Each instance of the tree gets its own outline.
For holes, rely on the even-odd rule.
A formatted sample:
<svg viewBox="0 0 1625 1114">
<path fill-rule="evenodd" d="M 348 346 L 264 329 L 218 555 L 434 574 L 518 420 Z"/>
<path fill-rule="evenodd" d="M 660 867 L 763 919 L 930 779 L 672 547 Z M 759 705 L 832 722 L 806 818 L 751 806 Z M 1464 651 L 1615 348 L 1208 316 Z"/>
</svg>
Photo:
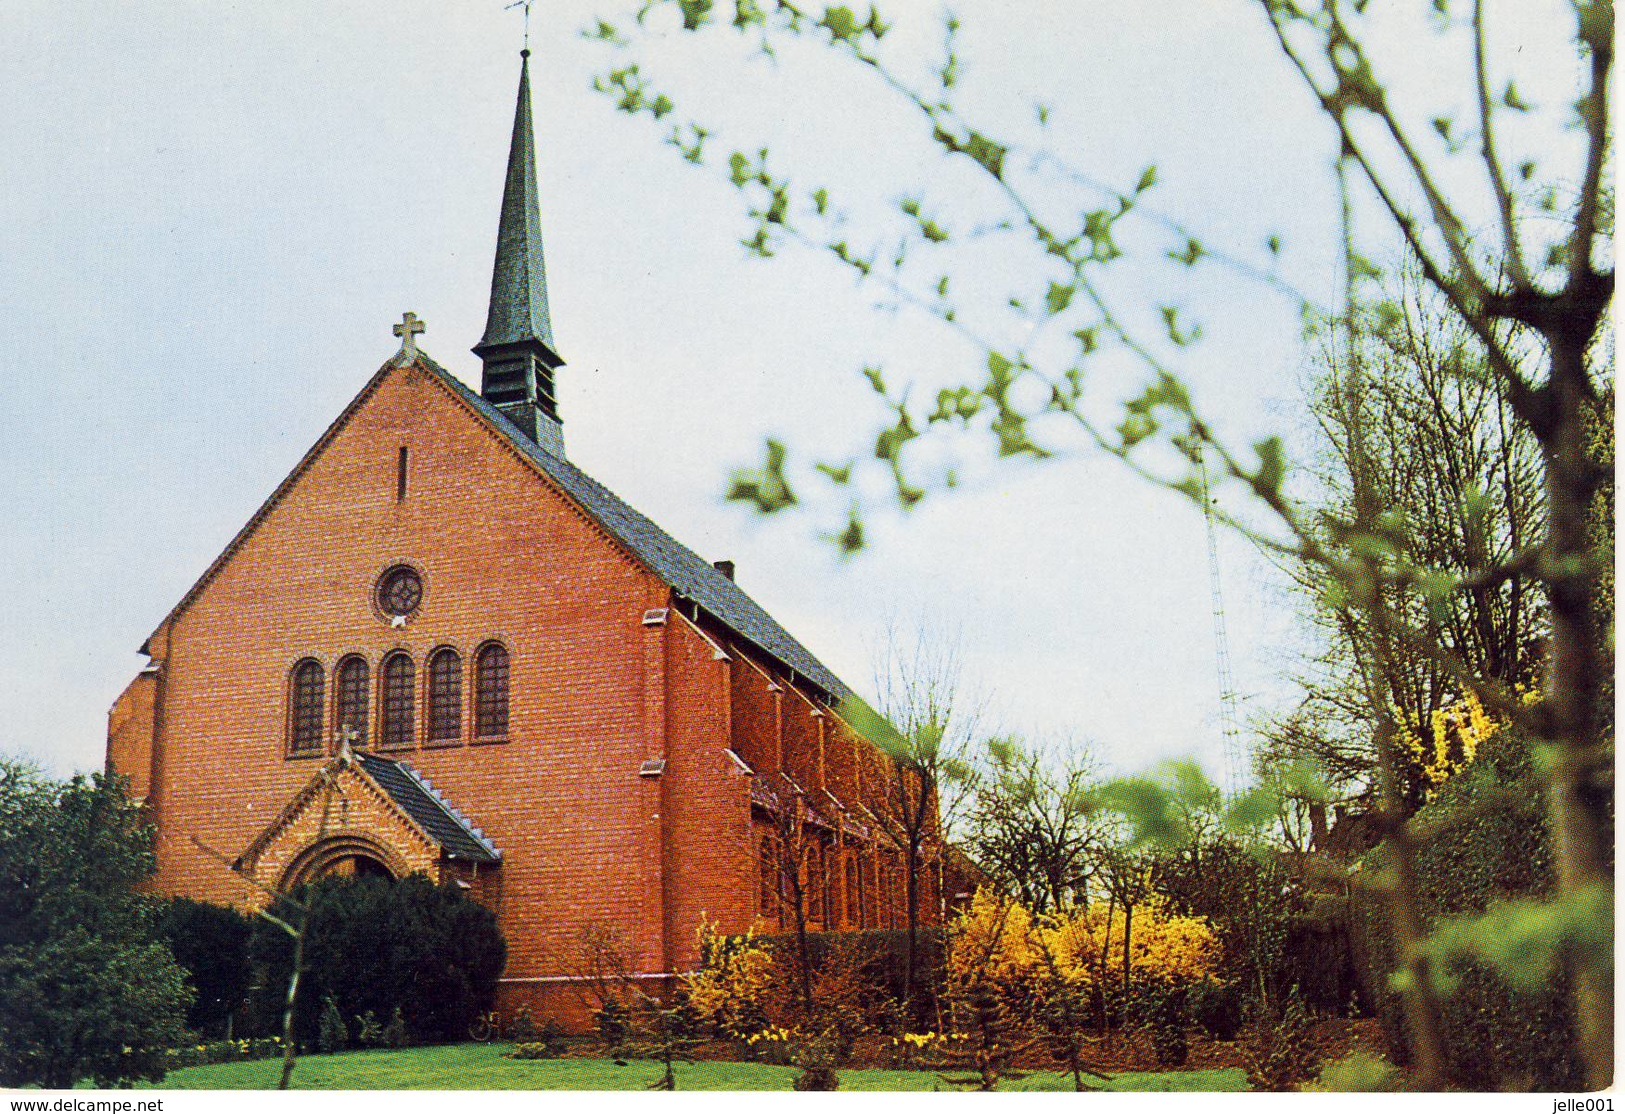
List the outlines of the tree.
<svg viewBox="0 0 1625 1114">
<path fill-rule="evenodd" d="M 920 630 L 910 642 L 892 632 L 877 674 L 880 713 L 855 698 L 842 704 L 841 713 L 858 732 L 879 747 L 890 767 L 870 806 L 885 835 L 901 848 L 905 899 L 904 1001 L 920 1025 L 927 1021 L 927 1005 L 919 991 L 921 900 L 929 869 L 940 861 L 942 839 L 964 799 L 962 788 L 972 779 L 967 754 L 982 719 L 981 703 L 964 692 L 958 642 Z"/>
<path fill-rule="evenodd" d="M 1461 62 L 1465 87 L 1450 91 L 1468 110 L 1399 98 L 1382 76 L 1394 41 L 1411 50 L 1413 37 L 1382 34 L 1388 7 L 1355 0 L 1257 0 L 1257 8 L 1335 141 L 1344 287 L 1340 306 L 1323 307 L 1299 298 L 1310 322 L 1340 324 L 1348 337 L 1390 331 L 1398 314 L 1373 285 L 1369 227 L 1401 247 L 1472 339 L 1517 421 L 1538 443 L 1547 519 L 1537 544 L 1466 573 L 1432 567 L 1412 548 L 1408 524 L 1379 502 L 1362 465 L 1355 474 L 1353 515 L 1327 525 L 1291 498 L 1285 450 L 1277 437 L 1231 452 L 1198 410 L 1181 372 L 1201 331 L 1177 302 L 1148 307 L 1113 286 L 1137 220 L 1181 267 L 1246 265 L 1142 205 L 1157 181 L 1154 167 L 1116 189 L 1074 171 L 1053 151 L 1019 148 L 979 128 L 958 100 L 957 21 L 948 19 L 945 58 L 929 80 L 918 83 L 889 64 L 883 42 L 891 26 L 879 12 L 778 0 L 735 0 L 731 28 L 768 52 L 792 37 L 823 42 L 901 100 L 953 163 L 978 175 L 1003 215 L 963 218 L 909 188 L 881 247 L 862 251 L 827 187 L 805 187 L 777 173 L 766 150 L 715 153 L 711 129 L 690 120 L 670 126 L 669 142 L 691 162 L 721 166 L 749 209 L 747 248 L 765 257 L 791 242 L 829 253 L 891 300 L 931 313 L 977 354 L 978 367 L 924 401 L 890 384 L 883 368 L 865 369 L 886 413 L 866 466 L 880 469 L 905 508 L 955 480 L 922 472 L 910 447 L 927 434 L 974 428 L 990 437 L 1002 457 L 1051 457 L 1057 423 L 1158 484 L 1205 503 L 1209 465 L 1250 503 L 1217 512 L 1265 548 L 1319 568 L 1327 594 L 1361 615 L 1360 678 L 1376 762 L 1381 824 L 1393 853 L 1392 917 L 1410 963 L 1402 974 L 1423 1086 L 1445 1083 L 1434 975 L 1425 953 L 1389 675 L 1400 650 L 1429 657 L 1464 690 L 1548 747 L 1552 757 L 1546 794 L 1554 834 L 1556 891 L 1552 901 L 1522 908 L 1539 949 L 1518 962 L 1572 965 L 1580 1038 L 1592 1087 L 1612 1082 L 1611 739 L 1602 736 L 1598 699 L 1612 664 L 1598 621 L 1593 505 L 1604 480 L 1592 419 L 1602 392 L 1592 357 L 1615 284 L 1608 258 L 1612 215 L 1603 173 L 1611 150 L 1608 103 L 1614 17 L 1610 0 L 1571 0 L 1571 55 L 1579 83 L 1543 107 L 1519 94 L 1519 54 L 1492 49 L 1487 3 L 1434 2 L 1432 54 Z M 1394 599 L 1434 605 L 1495 586 L 1524 571 L 1546 599 L 1549 628 L 1539 701 L 1527 704 L 1501 680 L 1477 669 Z M 934 265 L 966 229 L 1016 240 L 1032 254 L 1004 301 L 1027 328 L 1023 344 L 993 340 Z M 859 461 L 837 459 L 797 474 L 786 446 L 772 442 L 760 467 L 737 474 L 730 494 L 766 512 L 796 504 L 802 474 L 830 483 L 852 510 L 837 539 L 847 550 L 864 546 Z M 1108 361 L 1137 363 L 1149 380 L 1113 425 L 1085 403 L 1089 369 Z M 598 84 L 625 112 L 665 119 L 678 107 L 633 64 L 612 69 Z M 636 27 L 669 13 L 690 33 L 721 23 L 712 0 L 656 0 L 640 8 Z M 1354 343 L 1345 350 L 1349 397 L 1362 397 L 1363 362 Z M 601 21 L 595 37 L 625 47 L 623 28 Z M 1578 122 L 1578 153 L 1567 159 L 1561 133 Z M 1077 344 L 1058 358 L 1051 340 L 1064 329 Z M 1355 461 L 1369 459 L 1359 423 L 1351 438 Z M 1077 204 L 1051 203 L 1071 183 Z"/>
<path fill-rule="evenodd" d="M 829 867 L 825 843 L 814 826 L 810 807 L 800 787 L 787 774 L 781 773 L 760 785 L 769 822 L 766 833 L 761 835 L 760 864 L 767 876 L 763 884 L 773 887 L 781 921 L 787 913 L 795 943 L 795 985 L 803 1011 L 810 1016 L 814 1009 L 813 987 L 814 975 L 809 929 L 809 904 L 815 893 L 821 903 L 828 890 L 824 873 Z M 760 832 L 753 827 L 750 834 L 755 838 Z"/>
<path fill-rule="evenodd" d="M 1050 749 L 1026 747 L 1017 739 L 990 740 L 985 766 L 976 776 L 965 825 L 964 847 L 993 882 L 1010 893 L 1035 914 L 1066 911 L 1075 906 L 1086 906 L 1104 833 L 1089 796 L 1097 765 L 1087 749 L 1075 744 Z"/>
<path fill-rule="evenodd" d="M 702 1041 L 693 1031 L 693 1020 L 686 1006 L 665 1001 L 644 989 L 630 950 L 616 926 L 597 922 L 584 926 L 577 938 L 574 958 L 577 974 L 571 986 L 592 1010 L 600 1033 L 617 1066 L 629 1066 L 626 1057 L 641 1056 L 655 1059 L 662 1065 L 662 1076 L 646 1085 L 648 1090 L 677 1091 L 676 1062 L 692 1060 L 693 1049 Z M 711 930 L 702 925 L 702 935 Z"/>
<path fill-rule="evenodd" d="M 1355 518 L 1356 479 L 1368 488 L 1370 501 L 1405 515 L 1410 554 L 1419 565 L 1463 577 L 1522 560 L 1544 529 L 1545 503 L 1537 441 L 1511 410 L 1504 387 L 1485 367 L 1471 334 L 1451 314 L 1442 297 L 1412 273 L 1401 273 L 1391 305 L 1398 315 L 1386 331 L 1363 333 L 1326 346 L 1312 373 L 1309 404 L 1321 448 L 1314 479 L 1323 518 L 1335 524 Z M 1334 784 L 1354 794 L 1374 792 L 1375 769 L 1358 658 L 1373 634 L 1360 609 L 1324 595 L 1324 578 L 1315 566 L 1298 564 L 1292 569 L 1324 648 L 1303 682 L 1303 705 L 1272 730 L 1268 761 L 1313 755 Z M 1538 652 L 1546 634 L 1545 612 L 1528 571 L 1513 565 L 1503 581 L 1426 602 L 1389 588 L 1385 605 L 1416 629 L 1424 629 L 1472 670 L 1516 692 L 1537 686 Z M 1470 696 L 1437 659 L 1396 645 L 1384 686 L 1392 698 L 1397 723 L 1419 760 L 1401 765 L 1401 797 L 1413 811 L 1445 772 L 1469 758 L 1453 722 Z M 1343 350 L 1357 343 L 1364 373 L 1351 382 Z"/>
<path fill-rule="evenodd" d="M 18 761 L 0 758 L 0 1085 L 68 1089 L 87 1077 L 103 1087 L 164 1077 L 167 1051 L 185 1040 L 184 1020 L 192 999 L 183 973 L 157 931 L 155 904 L 134 891 L 153 874 L 152 830 L 139 808 L 126 798 L 122 779 L 98 774 L 57 783 Z"/>
</svg>

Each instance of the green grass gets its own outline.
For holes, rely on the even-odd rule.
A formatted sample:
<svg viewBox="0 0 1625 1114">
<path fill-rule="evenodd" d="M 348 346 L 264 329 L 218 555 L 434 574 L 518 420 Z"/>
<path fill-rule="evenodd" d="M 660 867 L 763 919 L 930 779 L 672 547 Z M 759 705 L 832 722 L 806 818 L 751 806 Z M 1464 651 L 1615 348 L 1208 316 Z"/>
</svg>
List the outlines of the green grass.
<svg viewBox="0 0 1625 1114">
<path fill-rule="evenodd" d="M 375 1051 L 300 1057 L 293 1081 L 295 1089 L 449 1090 L 641 1090 L 660 1077 L 659 1063 L 634 1060 L 623 1067 L 604 1059 L 512 1060 L 505 1056 L 509 1046 L 468 1044 L 393 1051 Z M 796 1068 L 735 1062 L 678 1063 L 676 1070 L 679 1090 L 724 1091 L 791 1090 Z M 281 1061 L 256 1061 L 189 1068 L 171 1072 L 160 1088 L 222 1090 L 274 1088 L 280 1076 Z M 1233 1070 L 1126 1074 L 1116 1077 L 1106 1089 L 1120 1091 L 1242 1091 L 1247 1089 L 1243 1072 Z M 842 1089 L 858 1091 L 925 1091 L 951 1089 L 932 1072 L 870 1069 L 840 1071 Z M 1025 1091 L 1072 1090 L 1071 1078 L 1051 1073 L 1038 1073 L 1011 1084 L 1008 1089 Z"/>
</svg>

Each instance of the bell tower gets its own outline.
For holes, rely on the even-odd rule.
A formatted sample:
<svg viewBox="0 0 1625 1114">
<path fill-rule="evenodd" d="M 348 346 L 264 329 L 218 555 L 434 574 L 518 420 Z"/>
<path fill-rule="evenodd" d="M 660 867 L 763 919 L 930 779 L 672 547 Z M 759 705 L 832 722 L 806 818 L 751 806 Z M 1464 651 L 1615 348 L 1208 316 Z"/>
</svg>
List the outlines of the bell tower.
<svg viewBox="0 0 1625 1114">
<path fill-rule="evenodd" d="M 555 392 L 554 371 L 564 365 L 555 348 L 549 315 L 536 175 L 527 46 L 523 51 L 518 96 L 501 210 L 488 316 L 483 338 L 472 350 L 483 362 L 481 394 L 529 438 L 558 457 L 565 457 L 561 423 Z"/>
</svg>

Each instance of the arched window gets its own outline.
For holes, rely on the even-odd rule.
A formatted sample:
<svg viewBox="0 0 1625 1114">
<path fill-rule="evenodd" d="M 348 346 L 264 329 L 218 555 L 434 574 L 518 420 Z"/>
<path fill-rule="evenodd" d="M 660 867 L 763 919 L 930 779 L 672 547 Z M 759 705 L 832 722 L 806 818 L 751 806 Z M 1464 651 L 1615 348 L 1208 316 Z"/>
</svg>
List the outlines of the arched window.
<svg viewBox="0 0 1625 1114">
<path fill-rule="evenodd" d="M 365 658 L 353 655 L 341 660 L 335 672 L 336 699 L 335 730 L 341 734 L 347 730 L 354 732 L 353 745 L 366 746 L 369 722 L 369 669 Z"/>
<path fill-rule="evenodd" d="M 461 735 L 462 689 L 462 666 L 460 656 L 455 649 L 444 647 L 431 654 L 429 661 L 428 707 L 428 738 L 430 742 L 446 743 L 458 740 Z"/>
<path fill-rule="evenodd" d="M 415 667 L 411 658 L 404 653 L 395 653 L 386 658 L 382 667 L 382 688 L 380 724 L 380 745 L 385 748 L 404 748 L 413 745 L 415 728 Z"/>
<path fill-rule="evenodd" d="M 290 697 L 289 732 L 289 753 L 295 755 L 320 755 L 323 750 L 322 728 L 324 719 L 325 689 L 324 671 L 320 663 L 312 659 L 303 659 L 293 669 Z"/>
<path fill-rule="evenodd" d="M 489 643 L 478 651 L 475 669 L 475 727 L 477 737 L 486 739 L 507 737 L 509 727 L 509 654 L 501 644 Z"/>
</svg>

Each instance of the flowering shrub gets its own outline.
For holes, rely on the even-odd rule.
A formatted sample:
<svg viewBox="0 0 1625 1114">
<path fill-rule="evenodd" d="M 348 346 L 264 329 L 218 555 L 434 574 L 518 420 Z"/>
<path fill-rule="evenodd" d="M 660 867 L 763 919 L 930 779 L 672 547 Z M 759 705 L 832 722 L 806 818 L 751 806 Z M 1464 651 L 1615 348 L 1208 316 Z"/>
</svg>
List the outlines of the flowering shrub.
<svg viewBox="0 0 1625 1114">
<path fill-rule="evenodd" d="M 775 962 L 771 951 L 758 940 L 753 930 L 742 936 L 724 936 L 708 918 L 702 917 L 698 937 L 702 962 L 701 969 L 683 977 L 688 1007 L 699 1021 L 724 1036 L 747 1041 L 767 1030 L 767 1003 L 774 989 Z"/>
<path fill-rule="evenodd" d="M 1036 991 L 1044 981 L 1094 987 L 1101 979 L 1102 955 L 1106 956 L 1106 985 L 1109 990 L 1119 986 L 1126 919 L 1123 910 L 1097 904 L 1077 914 L 1034 917 L 1021 904 L 981 889 L 950 931 L 948 970 L 950 981 L 967 983 L 984 980 L 1007 990 L 1023 987 Z M 1174 988 L 1217 977 L 1221 956 L 1219 941 L 1205 918 L 1177 915 L 1161 899 L 1153 899 L 1133 909 L 1129 964 L 1132 981 Z"/>
<path fill-rule="evenodd" d="M 168 1070 L 204 1065 L 275 1058 L 283 1055 L 283 1044 L 278 1036 L 252 1039 L 226 1040 L 202 1043 L 192 1046 L 168 1050 L 166 1057 Z"/>
<path fill-rule="evenodd" d="M 769 1064 L 789 1064 L 794 1062 L 804 1036 L 796 1029 L 770 1025 L 744 1038 L 747 1047 L 752 1057 Z"/>
<path fill-rule="evenodd" d="M 1480 746 L 1498 733 L 1502 725 L 1486 712 L 1476 694 L 1469 693 L 1461 700 L 1433 711 L 1424 726 L 1419 716 L 1397 709 L 1396 736 L 1416 769 L 1429 795 L 1451 777 L 1472 764 Z"/>
<path fill-rule="evenodd" d="M 969 1039 L 965 1033 L 905 1033 L 889 1039 L 885 1047 L 889 1054 L 889 1059 L 894 1067 L 905 1068 L 920 1066 L 936 1067 L 941 1063 L 943 1053 L 957 1043 L 962 1043 Z"/>
</svg>

